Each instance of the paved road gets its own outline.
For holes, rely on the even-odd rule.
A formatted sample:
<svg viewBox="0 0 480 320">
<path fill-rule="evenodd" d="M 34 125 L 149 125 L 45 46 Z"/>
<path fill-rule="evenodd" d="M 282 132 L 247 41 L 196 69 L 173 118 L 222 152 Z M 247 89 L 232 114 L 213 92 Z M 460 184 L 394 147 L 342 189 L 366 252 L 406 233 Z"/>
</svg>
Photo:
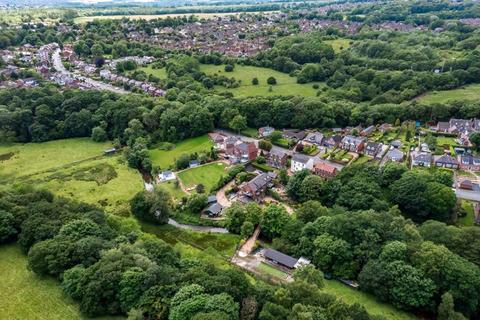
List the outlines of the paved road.
<svg viewBox="0 0 480 320">
<path fill-rule="evenodd" d="M 457 198 L 459 198 L 467 200 L 476 201 L 480 202 L 480 192 L 471 191 L 467 190 L 460 189 L 456 188 L 455 191 Z"/>
<path fill-rule="evenodd" d="M 181 229 L 185 229 L 194 231 L 198 232 L 213 233 L 220 233 L 224 234 L 229 233 L 227 229 L 224 228 L 214 227 L 203 226 L 193 225 L 182 224 L 170 218 L 169 217 L 168 224 Z"/>
<path fill-rule="evenodd" d="M 60 49 L 56 49 L 52 55 L 52 59 L 53 65 L 57 72 L 65 75 L 69 75 L 71 77 L 84 82 L 90 85 L 94 88 L 102 90 L 106 90 L 121 94 L 125 94 L 129 93 L 129 92 L 121 88 L 99 81 L 94 80 L 90 78 L 74 74 L 66 69 L 63 64 L 61 60 L 60 53 Z"/>
</svg>

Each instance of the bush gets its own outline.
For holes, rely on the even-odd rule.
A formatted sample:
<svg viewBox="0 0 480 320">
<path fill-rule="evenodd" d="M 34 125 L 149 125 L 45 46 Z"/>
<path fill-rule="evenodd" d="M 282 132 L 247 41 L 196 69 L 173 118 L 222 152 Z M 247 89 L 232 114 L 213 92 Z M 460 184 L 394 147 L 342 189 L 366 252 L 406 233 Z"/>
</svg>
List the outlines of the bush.
<svg viewBox="0 0 480 320">
<path fill-rule="evenodd" d="M 225 72 L 232 72 L 234 70 L 234 66 L 230 64 L 225 65 L 225 69 L 224 67 Z"/>
<path fill-rule="evenodd" d="M 276 85 L 277 83 L 276 78 L 272 77 L 269 77 L 267 80 L 267 84 L 272 85 Z"/>
</svg>

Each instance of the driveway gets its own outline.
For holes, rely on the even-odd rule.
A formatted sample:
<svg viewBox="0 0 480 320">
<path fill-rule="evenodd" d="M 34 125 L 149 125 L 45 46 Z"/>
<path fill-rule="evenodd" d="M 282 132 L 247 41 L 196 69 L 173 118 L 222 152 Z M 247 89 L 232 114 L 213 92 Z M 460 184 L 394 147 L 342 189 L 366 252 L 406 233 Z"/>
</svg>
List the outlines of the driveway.
<svg viewBox="0 0 480 320">
<path fill-rule="evenodd" d="M 466 190 L 457 188 L 456 190 L 455 188 L 455 193 L 457 198 L 468 200 L 480 202 L 480 192 Z"/>
<path fill-rule="evenodd" d="M 194 225 L 182 224 L 170 218 L 169 217 L 168 224 L 181 229 L 192 230 L 192 231 L 208 233 L 220 233 L 224 234 L 229 233 L 227 229 L 223 228 L 215 227 L 202 226 Z"/>
</svg>

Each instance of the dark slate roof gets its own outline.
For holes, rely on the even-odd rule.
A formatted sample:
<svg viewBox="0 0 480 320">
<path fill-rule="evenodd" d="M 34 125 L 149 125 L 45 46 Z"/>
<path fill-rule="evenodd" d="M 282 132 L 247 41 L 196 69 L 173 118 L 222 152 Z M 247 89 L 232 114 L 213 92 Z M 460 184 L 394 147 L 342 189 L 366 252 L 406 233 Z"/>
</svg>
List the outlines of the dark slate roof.
<svg viewBox="0 0 480 320">
<path fill-rule="evenodd" d="M 206 212 L 209 214 L 216 215 L 220 214 L 223 209 L 223 208 L 220 204 L 216 203 L 214 203 L 206 209 Z"/>
<path fill-rule="evenodd" d="M 307 156 L 299 153 L 295 153 L 292 158 L 293 161 L 302 163 L 306 164 L 310 159 L 311 158 Z"/>
<path fill-rule="evenodd" d="M 293 269 L 298 260 L 283 253 L 273 249 L 265 249 L 264 254 L 264 256 L 268 259 L 272 260 L 282 265 L 286 266 Z"/>
<path fill-rule="evenodd" d="M 217 201 L 217 197 L 214 195 L 209 196 L 207 199 L 207 203 L 209 204 L 218 202 Z"/>
<path fill-rule="evenodd" d="M 413 160 L 420 162 L 423 162 L 430 163 L 432 159 L 432 155 L 429 153 L 422 153 L 413 157 Z"/>
<path fill-rule="evenodd" d="M 459 163 L 458 162 L 454 157 L 448 155 L 444 155 L 442 156 L 436 160 L 436 163 L 451 164 L 455 165 Z"/>
<path fill-rule="evenodd" d="M 253 192 L 257 192 L 257 190 L 259 190 L 263 188 L 268 184 L 275 178 L 276 178 L 276 174 L 273 172 L 269 172 L 267 173 L 263 173 L 257 176 L 250 181 L 248 183 Z"/>
</svg>

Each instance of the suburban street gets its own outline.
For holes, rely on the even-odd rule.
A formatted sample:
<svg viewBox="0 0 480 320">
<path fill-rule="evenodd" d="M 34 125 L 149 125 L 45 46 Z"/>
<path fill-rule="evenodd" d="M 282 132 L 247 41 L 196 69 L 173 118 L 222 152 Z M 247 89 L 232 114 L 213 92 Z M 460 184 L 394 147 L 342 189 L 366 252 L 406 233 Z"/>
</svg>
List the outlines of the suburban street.
<svg viewBox="0 0 480 320">
<path fill-rule="evenodd" d="M 130 93 L 123 89 L 100 81 L 94 80 L 90 78 L 75 74 L 67 70 L 64 66 L 61 60 L 60 53 L 60 49 L 56 49 L 52 55 L 52 62 L 54 67 L 56 71 L 62 74 L 68 75 L 73 78 L 84 82 L 90 85 L 94 88 L 102 90 L 107 90 L 112 92 L 121 94 L 125 94 Z"/>
</svg>

